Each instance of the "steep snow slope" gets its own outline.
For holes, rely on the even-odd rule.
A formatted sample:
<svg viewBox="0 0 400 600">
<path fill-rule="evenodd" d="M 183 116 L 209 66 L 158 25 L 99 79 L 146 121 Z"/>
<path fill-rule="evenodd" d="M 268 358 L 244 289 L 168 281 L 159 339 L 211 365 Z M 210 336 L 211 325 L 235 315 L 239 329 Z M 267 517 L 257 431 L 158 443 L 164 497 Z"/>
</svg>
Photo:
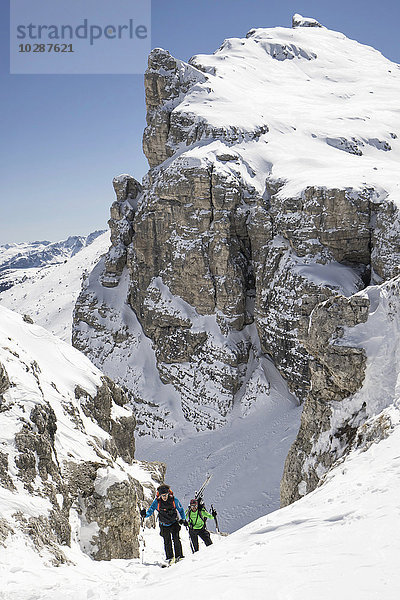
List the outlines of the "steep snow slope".
<svg viewBox="0 0 400 600">
<path fill-rule="evenodd" d="M 211 474 L 212 478 L 205 491 L 205 500 L 208 508 L 212 502 L 220 513 L 220 527 L 223 531 L 232 532 L 267 512 L 271 512 L 279 508 L 279 491 L 284 461 L 298 429 L 301 407 L 293 403 L 281 378 L 276 374 L 269 396 L 260 397 L 250 413 L 244 416 L 240 413 L 240 408 L 233 412 L 224 428 L 211 432 L 187 432 L 185 437 L 176 444 L 170 440 L 153 440 L 150 436 L 138 437 L 136 444 L 137 456 L 149 460 L 162 460 L 167 465 L 166 480 L 187 506 L 195 490 L 199 488 L 207 473 Z"/>
<path fill-rule="evenodd" d="M 185 593 L 196 599 L 207 597 L 239 599 L 245 597 L 302 600 L 306 597 L 317 600 L 322 597 L 328 600 L 358 598 L 368 600 L 397 598 L 400 591 L 400 576 L 396 561 L 400 551 L 399 487 L 400 465 L 400 404 L 398 400 L 383 416 L 391 419 L 393 429 L 388 438 L 373 445 L 365 452 L 356 451 L 345 461 L 330 472 L 324 485 L 297 503 L 260 519 L 234 534 L 222 544 L 177 567 L 176 571 L 167 572 L 165 578 L 155 577 L 136 590 L 140 597 L 151 598 L 160 593 L 185 598 Z M 120 595 L 121 600 L 130 597 L 126 592 Z"/>
<path fill-rule="evenodd" d="M 44 327 L 65 341 L 70 342 L 72 329 L 72 316 L 73 308 L 81 288 L 83 276 L 91 271 L 108 248 L 109 244 L 109 232 L 104 232 L 78 251 L 69 256 L 65 255 L 61 263 L 57 254 L 57 264 L 44 266 L 36 269 L 30 268 L 27 275 L 26 280 L 19 282 L 9 289 L 0 293 L 0 304 L 21 314 L 27 314 L 33 318 L 34 322 Z M 21 244 L 18 244 L 19 253 L 23 253 L 20 249 Z"/>
<path fill-rule="evenodd" d="M 169 570 L 161 570 L 158 565 L 162 556 L 161 539 L 157 534 L 145 531 L 146 545 L 143 564 L 139 561 L 113 561 L 99 565 L 83 558 L 76 566 L 64 566 L 57 569 L 44 567 L 33 560 L 24 548 L 15 541 L 6 552 L 0 549 L 0 559 L 3 565 L 2 590 L 17 600 L 53 600 L 55 596 L 60 600 L 96 598 L 100 600 L 129 600 L 133 595 L 145 600 L 168 595 L 178 600 L 211 598 L 240 600 L 244 598 L 284 600 L 325 599 L 397 600 L 400 590 L 400 576 L 397 562 L 400 551 L 400 485 L 400 407 L 397 403 L 384 414 L 392 419 L 393 429 L 388 438 L 373 445 L 364 452 L 358 450 L 330 473 L 324 485 L 293 505 L 261 518 L 226 538 L 214 538 L 214 546 L 191 556 L 184 531 L 186 559 Z"/>
</svg>

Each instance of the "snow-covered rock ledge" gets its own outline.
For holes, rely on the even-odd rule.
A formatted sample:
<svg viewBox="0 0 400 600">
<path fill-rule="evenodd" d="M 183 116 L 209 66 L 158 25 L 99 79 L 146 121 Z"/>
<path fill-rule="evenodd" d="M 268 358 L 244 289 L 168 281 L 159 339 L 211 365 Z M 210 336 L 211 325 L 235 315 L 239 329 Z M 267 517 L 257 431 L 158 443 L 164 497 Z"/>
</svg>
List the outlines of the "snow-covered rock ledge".
<svg viewBox="0 0 400 600">
<path fill-rule="evenodd" d="M 120 388 L 107 378 L 78 351 L 36 325 L 24 322 L 23 317 L 4 308 L 0 309 L 0 544 L 7 547 L 16 539 L 24 538 L 27 545 L 55 564 L 68 561 L 71 547 L 75 546 L 95 559 L 132 558 L 139 555 L 138 538 L 139 522 L 138 503 L 152 497 L 156 485 L 163 479 L 164 467 L 159 463 L 142 463 L 134 460 L 134 440 L 135 418 L 125 406 L 126 398 Z"/>
</svg>

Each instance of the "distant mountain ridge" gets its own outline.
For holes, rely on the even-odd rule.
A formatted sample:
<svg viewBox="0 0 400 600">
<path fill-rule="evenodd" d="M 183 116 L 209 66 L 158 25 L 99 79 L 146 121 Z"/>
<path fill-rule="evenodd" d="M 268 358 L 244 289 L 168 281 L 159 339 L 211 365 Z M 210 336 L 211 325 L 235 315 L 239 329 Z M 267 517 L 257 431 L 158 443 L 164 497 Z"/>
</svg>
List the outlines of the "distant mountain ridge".
<svg viewBox="0 0 400 600">
<path fill-rule="evenodd" d="M 14 286 L 15 284 L 30 278 L 36 271 L 28 271 L 62 263 L 70 258 L 89 245 L 102 234 L 105 230 L 98 230 L 86 236 L 70 236 L 65 240 L 55 242 L 45 241 L 40 241 L 16 243 L 8 243 L 0 246 L 0 292 L 7 290 Z"/>
<path fill-rule="evenodd" d="M 71 236 L 65 241 L 50 244 L 51 248 L 48 263 L 40 267 L 19 268 L 7 269 L 2 272 L 0 267 L 0 304 L 21 314 L 28 314 L 35 323 L 44 327 L 65 341 L 70 343 L 71 339 L 72 317 L 72 311 L 86 273 L 90 272 L 109 247 L 109 233 L 96 231 L 84 237 L 80 236 Z M 8 244 L 8 264 L 12 261 L 11 252 L 17 248 L 14 258 L 16 262 L 27 259 L 30 255 L 33 261 L 43 259 L 46 251 L 39 248 L 44 242 L 35 242 L 31 244 Z M 28 249 L 37 244 L 37 254 Z M 11 285 L 1 288 L 2 283 Z M 4 252 L 0 260 L 5 258 Z M 1 279 L 3 273 L 5 280 Z"/>
</svg>

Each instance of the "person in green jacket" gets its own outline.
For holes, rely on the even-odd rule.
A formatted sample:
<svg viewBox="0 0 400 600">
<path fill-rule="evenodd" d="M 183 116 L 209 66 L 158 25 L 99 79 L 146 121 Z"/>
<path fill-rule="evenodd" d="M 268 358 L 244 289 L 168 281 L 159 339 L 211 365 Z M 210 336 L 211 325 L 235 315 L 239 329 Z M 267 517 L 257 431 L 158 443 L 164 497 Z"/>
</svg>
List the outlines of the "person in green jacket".
<svg viewBox="0 0 400 600">
<path fill-rule="evenodd" d="M 207 547 L 212 544 L 210 533 L 206 528 L 206 519 L 209 518 L 214 519 L 214 515 L 207 512 L 203 507 L 199 506 L 198 501 L 195 499 L 190 500 L 190 505 L 186 512 L 186 517 L 189 524 L 189 533 L 193 548 L 193 552 L 197 552 L 199 549 L 199 543 L 198 538 L 200 537 L 204 542 Z"/>
</svg>

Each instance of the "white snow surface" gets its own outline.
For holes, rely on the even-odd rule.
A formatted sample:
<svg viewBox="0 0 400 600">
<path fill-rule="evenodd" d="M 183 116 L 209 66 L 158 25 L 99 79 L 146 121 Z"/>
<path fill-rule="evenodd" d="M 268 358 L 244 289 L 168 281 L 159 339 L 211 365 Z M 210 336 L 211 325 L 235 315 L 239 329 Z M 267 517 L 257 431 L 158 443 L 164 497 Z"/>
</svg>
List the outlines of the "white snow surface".
<svg viewBox="0 0 400 600">
<path fill-rule="evenodd" d="M 170 439 L 157 440 L 148 436 L 138 437 L 136 444 L 136 456 L 148 460 L 161 460 L 167 464 L 166 481 L 187 506 L 195 490 L 199 489 L 207 472 L 213 476 L 205 491 L 204 497 L 208 506 L 212 503 L 222 511 L 221 527 L 224 531 L 231 532 L 248 523 L 266 512 L 271 512 L 279 507 L 280 480 L 282 476 L 284 461 L 297 433 L 302 408 L 293 403 L 282 379 L 271 363 L 269 370 L 271 385 L 269 393 L 260 395 L 248 414 L 242 415 L 239 402 L 229 417 L 226 426 L 214 431 L 195 432 L 187 430 L 185 437 L 176 444 Z"/>
<path fill-rule="evenodd" d="M 186 531 L 181 531 L 186 558 L 181 564 L 161 571 L 162 541 L 156 531 L 146 530 L 143 560 L 96 562 L 83 555 L 78 544 L 64 550 L 74 564 L 56 568 L 46 565 L 18 535 L 7 540 L 7 548 L 0 548 L 1 600 L 126 600 L 136 596 L 142 600 L 168 595 L 178 600 L 212 598 L 236 600 L 245 598 L 283 600 L 398 600 L 400 589 L 398 558 L 400 554 L 400 426 L 399 310 L 380 285 L 365 291 L 373 301 L 368 324 L 346 331 L 344 339 L 365 346 L 368 356 L 365 387 L 346 404 L 362 405 L 365 400 L 374 418 L 385 415 L 393 422 L 389 436 L 365 450 L 355 450 L 325 476 L 323 485 L 291 506 L 271 512 L 224 538 L 214 536 L 214 545 L 191 557 Z M 229 142 L 221 141 L 176 149 L 189 164 L 201 164 L 212 152 L 221 169 L 233 170 L 263 195 L 267 176 L 285 183 L 279 194 L 293 198 L 311 184 L 331 188 L 375 188 L 377 198 L 399 204 L 400 124 L 398 113 L 400 85 L 399 66 L 385 59 L 379 52 L 322 27 L 301 27 L 294 29 L 254 29 L 246 39 L 230 39 L 213 55 L 193 59 L 207 70 L 207 82 L 198 82 L 174 110 L 175 114 L 187 112 L 219 129 L 243 131 L 243 142 L 235 143 L 236 162 L 218 160 L 218 156 L 232 152 Z M 138 439 L 137 455 L 167 460 L 167 480 L 183 503 L 202 482 L 206 471 L 214 474 L 205 496 L 208 508 L 211 501 L 217 506 L 221 530 L 232 530 L 235 519 L 240 524 L 263 508 L 266 514 L 277 506 L 278 463 L 282 464 L 299 417 L 299 408 L 279 400 L 280 382 L 276 380 L 267 405 L 257 402 L 246 416 L 234 413 L 231 421 L 220 431 L 197 433 L 183 426 L 171 386 L 163 386 L 157 375 L 149 341 L 138 327 L 138 345 L 120 358 L 124 370 L 129 373 L 136 358 L 144 378 L 139 387 L 149 384 L 149 396 L 157 393 L 186 440 L 177 446 L 169 440 Z M 138 324 L 122 302 L 117 308 L 121 320 L 110 324 L 118 330 L 121 323 L 133 330 Z M 352 285 L 351 274 L 337 268 L 330 274 L 334 282 L 344 280 L 350 294 Z M 87 385 L 99 376 L 96 368 L 84 366 L 80 377 L 90 376 Z M 301 269 L 316 282 L 320 277 L 319 271 L 302 264 Z M 105 480 L 97 486 L 101 494 L 116 476 L 105 472 Z M 252 140 L 248 134 L 265 123 L 269 130 Z M 2 511 L 7 512 L 14 500 L 9 493 L 3 495 Z M 32 350 L 46 334 L 40 333 L 29 339 Z M 6 347 L 15 332 L 5 331 Z M 27 504 L 32 500 L 18 495 L 18 501 Z M 46 510 L 35 503 L 29 510 Z M 168 169 L 176 155 L 161 167 Z M 68 372 L 56 373 L 63 381 Z M 104 299 L 112 292 L 101 289 Z M 66 354 L 73 363 L 77 356 Z M 67 437 L 62 440 L 69 450 Z"/>
<path fill-rule="evenodd" d="M 0 305 L 4 306 L 21 314 L 28 314 L 34 321 L 65 341 L 71 342 L 72 328 L 72 315 L 74 306 L 81 289 L 82 277 L 88 274 L 98 262 L 101 256 L 107 252 L 110 244 L 110 232 L 105 232 L 96 238 L 92 243 L 61 263 L 36 269 L 33 275 L 30 268 L 29 278 L 7 290 L 0 293 Z M 14 248 L 10 247 L 9 253 Z"/>
</svg>

